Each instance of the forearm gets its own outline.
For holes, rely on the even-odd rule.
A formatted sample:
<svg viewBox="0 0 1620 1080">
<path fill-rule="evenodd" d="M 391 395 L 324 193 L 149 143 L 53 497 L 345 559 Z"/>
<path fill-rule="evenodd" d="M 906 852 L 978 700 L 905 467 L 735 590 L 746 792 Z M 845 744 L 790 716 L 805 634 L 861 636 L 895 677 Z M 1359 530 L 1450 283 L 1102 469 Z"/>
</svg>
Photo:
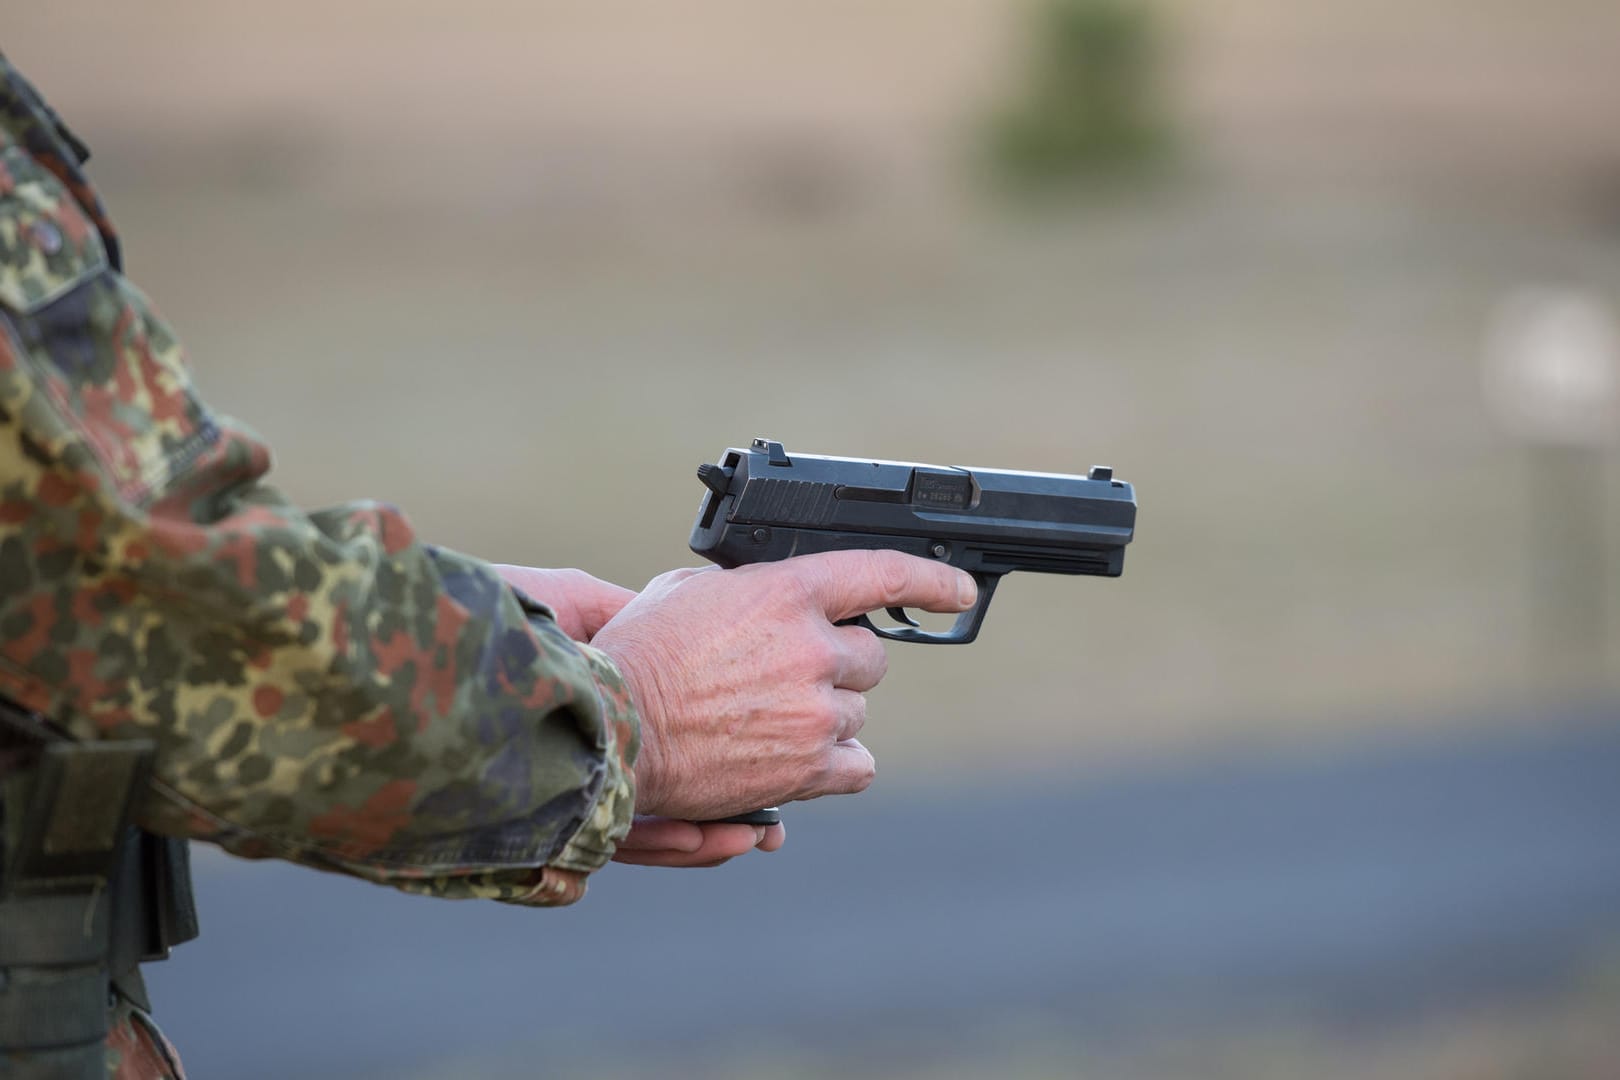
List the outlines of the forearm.
<svg viewBox="0 0 1620 1080">
<path fill-rule="evenodd" d="M 612 663 L 565 636 L 543 609 L 526 606 L 486 563 L 420 544 L 397 511 L 373 503 L 305 515 L 262 482 L 269 452 L 244 428 L 207 413 L 191 394 L 169 338 L 120 286 L 106 317 L 139 320 L 143 366 L 118 362 L 97 372 L 68 373 L 48 356 L 23 354 L 0 334 L 0 473 L 7 487 L 0 513 L 0 691 L 47 715 L 76 739 L 152 737 L 159 747 L 152 796 L 141 809 L 143 822 L 160 831 L 211 839 L 242 855 L 282 857 L 423 891 L 546 901 L 578 895 L 578 881 L 549 898 L 539 866 L 553 866 L 551 883 L 599 867 L 630 823 L 638 721 Z M 186 447 L 184 455 L 157 450 L 144 466 L 121 472 L 107 453 L 133 442 L 141 449 Z M 94 411 L 108 397 L 117 409 Z"/>
</svg>

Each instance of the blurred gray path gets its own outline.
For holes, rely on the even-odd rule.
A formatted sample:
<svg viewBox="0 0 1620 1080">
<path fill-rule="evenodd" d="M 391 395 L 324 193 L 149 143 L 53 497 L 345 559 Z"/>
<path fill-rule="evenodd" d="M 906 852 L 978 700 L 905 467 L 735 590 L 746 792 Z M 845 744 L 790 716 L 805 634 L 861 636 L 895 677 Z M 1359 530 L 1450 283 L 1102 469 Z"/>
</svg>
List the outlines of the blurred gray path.
<svg viewBox="0 0 1620 1080">
<path fill-rule="evenodd" d="M 713 1042 L 785 1040 L 812 1047 L 829 1032 L 884 1048 L 927 1034 L 930 1044 L 1036 1018 L 1118 1043 L 1169 1017 L 1197 1025 L 1258 1008 L 1331 1024 L 1378 1023 L 1468 1001 L 1556 987 L 1620 942 L 1620 713 L 1545 716 L 1511 730 L 1278 755 L 1237 753 L 1137 771 L 1010 782 L 1014 789 L 888 793 L 792 808 L 790 848 L 706 874 L 610 869 L 575 910 L 536 913 L 489 904 L 445 904 L 283 866 L 204 860 L 198 881 L 205 936 L 150 972 L 160 1016 L 198 1076 L 386 1076 L 458 1059 L 481 1061 L 499 1076 L 537 1060 L 670 1061 Z"/>
</svg>

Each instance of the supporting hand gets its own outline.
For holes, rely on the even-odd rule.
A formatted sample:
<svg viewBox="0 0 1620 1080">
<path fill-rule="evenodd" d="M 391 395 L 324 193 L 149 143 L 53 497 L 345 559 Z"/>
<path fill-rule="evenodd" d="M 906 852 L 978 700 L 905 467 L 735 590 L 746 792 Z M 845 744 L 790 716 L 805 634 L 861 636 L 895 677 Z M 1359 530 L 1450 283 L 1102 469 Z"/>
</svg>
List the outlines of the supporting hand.
<svg viewBox="0 0 1620 1080">
<path fill-rule="evenodd" d="M 658 817 L 638 817 L 634 822 L 628 836 L 618 844 L 614 860 L 622 863 L 668 867 L 714 867 L 756 848 L 768 852 L 777 850 L 785 841 L 785 827 L 780 824 L 767 827 L 729 824 L 703 824 Z"/>
<path fill-rule="evenodd" d="M 636 595 L 633 591 L 598 579 L 578 569 L 544 569 L 498 564 L 494 568 L 504 581 L 552 608 L 563 631 L 574 640 L 587 642 Z"/>
</svg>

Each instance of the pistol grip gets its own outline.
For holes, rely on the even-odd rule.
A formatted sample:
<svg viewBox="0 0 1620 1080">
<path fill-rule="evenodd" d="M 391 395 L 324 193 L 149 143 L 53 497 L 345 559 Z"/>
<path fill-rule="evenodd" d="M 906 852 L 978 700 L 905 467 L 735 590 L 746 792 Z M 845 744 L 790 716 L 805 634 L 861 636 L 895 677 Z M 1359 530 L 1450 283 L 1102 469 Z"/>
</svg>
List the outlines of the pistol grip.
<svg viewBox="0 0 1620 1080">
<path fill-rule="evenodd" d="M 911 625 L 888 628 L 877 626 L 864 614 L 845 621 L 840 625 L 859 625 L 888 640 L 917 643 L 952 644 L 964 644 L 972 642 L 976 638 L 1001 575 L 976 571 L 971 572 L 978 587 L 977 600 L 972 608 L 959 614 L 955 622 L 947 632 L 934 632 L 921 629 L 901 611 L 898 615 L 893 608 L 888 611 L 897 620 Z"/>
</svg>

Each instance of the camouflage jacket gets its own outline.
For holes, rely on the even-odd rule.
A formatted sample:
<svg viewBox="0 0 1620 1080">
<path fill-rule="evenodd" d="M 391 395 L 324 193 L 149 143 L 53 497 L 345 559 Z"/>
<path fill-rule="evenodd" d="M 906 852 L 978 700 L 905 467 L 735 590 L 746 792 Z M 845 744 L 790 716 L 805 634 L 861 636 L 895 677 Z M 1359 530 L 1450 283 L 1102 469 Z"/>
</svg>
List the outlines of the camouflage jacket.
<svg viewBox="0 0 1620 1080">
<path fill-rule="evenodd" d="M 270 451 L 244 424 L 210 411 L 193 392 L 174 334 L 122 272 L 116 234 L 80 168 L 87 153 L 24 79 L 0 56 L 0 693 L 79 740 L 151 737 L 158 747 L 152 785 L 137 809 L 141 825 L 159 833 L 210 840 L 241 856 L 283 858 L 425 893 L 559 905 L 579 898 L 587 874 L 606 861 L 630 824 L 638 723 L 620 675 L 602 654 L 566 637 L 545 607 L 505 585 L 486 563 L 419 542 L 404 516 L 386 504 L 362 503 L 306 514 L 265 483 Z"/>
</svg>

